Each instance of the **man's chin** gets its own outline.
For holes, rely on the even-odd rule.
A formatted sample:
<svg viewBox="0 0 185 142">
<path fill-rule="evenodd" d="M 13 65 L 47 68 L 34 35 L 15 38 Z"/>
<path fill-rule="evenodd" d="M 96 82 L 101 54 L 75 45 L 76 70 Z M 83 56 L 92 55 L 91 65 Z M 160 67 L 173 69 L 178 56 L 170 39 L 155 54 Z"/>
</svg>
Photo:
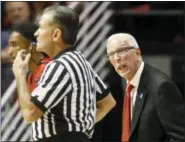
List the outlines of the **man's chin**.
<svg viewBox="0 0 185 142">
<path fill-rule="evenodd" d="M 40 45 L 37 41 L 36 47 L 36 51 L 41 52 L 42 48 L 43 49 L 41 45 L 40 47 Z"/>
<path fill-rule="evenodd" d="M 126 79 L 127 77 L 128 71 L 124 72 L 119 71 L 119 75 L 123 78 Z"/>
<path fill-rule="evenodd" d="M 36 47 L 36 51 L 39 52 L 41 52 L 39 47 Z"/>
</svg>

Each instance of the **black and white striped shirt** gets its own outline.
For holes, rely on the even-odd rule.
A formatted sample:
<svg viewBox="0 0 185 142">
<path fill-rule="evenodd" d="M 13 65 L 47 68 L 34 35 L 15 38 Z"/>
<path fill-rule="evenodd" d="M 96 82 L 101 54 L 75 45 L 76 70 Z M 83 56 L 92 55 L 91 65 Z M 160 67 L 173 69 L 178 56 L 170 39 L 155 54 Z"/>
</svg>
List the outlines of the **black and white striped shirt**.
<svg viewBox="0 0 185 142">
<path fill-rule="evenodd" d="M 98 76 L 93 70 L 91 66 L 88 62 L 80 52 L 74 49 L 69 49 L 64 51 L 58 55 L 49 63 L 47 65 L 44 70 L 37 87 L 31 94 L 32 98 L 31 97 L 32 102 L 40 108 L 44 113 L 42 117 L 35 122 L 32 123 L 32 137 L 35 141 L 39 139 L 47 138 L 52 136 L 61 134 L 64 132 L 81 132 L 85 134 L 91 139 L 94 129 L 95 120 L 96 114 L 96 100 L 100 100 L 105 97 L 108 93 L 108 89 Z"/>
</svg>

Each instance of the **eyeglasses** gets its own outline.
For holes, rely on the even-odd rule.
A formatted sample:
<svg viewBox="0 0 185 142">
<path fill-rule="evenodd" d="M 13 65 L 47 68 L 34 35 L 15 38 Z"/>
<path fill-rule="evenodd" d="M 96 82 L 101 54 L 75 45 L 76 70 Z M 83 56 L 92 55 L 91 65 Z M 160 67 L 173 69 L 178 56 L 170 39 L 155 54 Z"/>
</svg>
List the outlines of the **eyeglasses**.
<svg viewBox="0 0 185 142">
<path fill-rule="evenodd" d="M 109 59 L 114 59 L 115 55 L 115 54 L 119 57 L 123 56 L 124 54 L 133 49 L 136 49 L 133 47 L 124 47 L 126 48 L 121 48 L 114 52 L 109 53 L 107 56 Z"/>
</svg>

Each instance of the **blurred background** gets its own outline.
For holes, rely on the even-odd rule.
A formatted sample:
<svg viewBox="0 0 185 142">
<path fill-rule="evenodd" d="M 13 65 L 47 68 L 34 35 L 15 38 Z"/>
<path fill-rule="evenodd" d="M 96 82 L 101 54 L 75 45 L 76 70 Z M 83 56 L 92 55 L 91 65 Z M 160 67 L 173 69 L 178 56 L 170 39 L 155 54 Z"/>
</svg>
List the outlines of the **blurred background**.
<svg viewBox="0 0 185 142">
<path fill-rule="evenodd" d="M 109 63 L 106 57 L 106 40 L 111 34 L 123 32 L 127 32 L 133 35 L 137 40 L 143 55 L 144 61 L 156 67 L 165 72 L 168 76 L 172 78 L 184 96 L 184 72 L 185 68 L 184 59 L 184 22 L 185 16 L 184 14 L 185 2 L 164 2 L 160 1 L 156 2 L 89 2 L 33 2 L 1 2 L 1 99 L 1 135 L 3 141 L 25 141 L 30 140 L 31 131 L 29 126 L 25 124 L 20 113 L 16 95 L 16 85 L 11 68 L 12 64 L 9 56 L 7 52 L 8 46 L 8 39 L 13 25 L 17 23 L 27 21 L 37 23 L 44 8 L 51 5 L 65 5 L 74 9 L 79 13 L 80 17 L 81 26 L 76 44 L 78 50 L 82 51 L 95 70 L 106 83 L 109 87 L 117 103 L 116 107 L 107 115 L 105 119 L 96 125 L 94 135 L 92 140 L 97 141 L 119 141 L 121 133 L 121 118 L 124 80 L 120 78 Z"/>
</svg>

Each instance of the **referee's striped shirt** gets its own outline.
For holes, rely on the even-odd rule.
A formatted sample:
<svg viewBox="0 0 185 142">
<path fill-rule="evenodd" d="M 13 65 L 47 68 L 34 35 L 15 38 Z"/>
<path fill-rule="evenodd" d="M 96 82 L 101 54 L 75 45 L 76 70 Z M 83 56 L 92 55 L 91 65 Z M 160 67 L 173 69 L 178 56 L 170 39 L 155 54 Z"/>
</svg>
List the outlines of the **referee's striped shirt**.
<svg viewBox="0 0 185 142">
<path fill-rule="evenodd" d="M 31 97 L 32 102 L 40 108 L 44 113 L 42 117 L 35 122 L 32 123 L 32 137 L 35 141 L 46 138 L 56 135 L 62 135 L 63 132 L 81 132 L 86 134 L 91 139 L 94 129 L 95 120 L 96 114 L 96 100 L 100 100 L 105 97 L 108 93 L 108 89 L 98 76 L 93 70 L 91 66 L 80 52 L 72 48 L 66 50 L 62 52 L 54 58 L 51 62 L 47 64 L 40 79 L 38 83 L 38 87 L 32 92 Z"/>
</svg>

